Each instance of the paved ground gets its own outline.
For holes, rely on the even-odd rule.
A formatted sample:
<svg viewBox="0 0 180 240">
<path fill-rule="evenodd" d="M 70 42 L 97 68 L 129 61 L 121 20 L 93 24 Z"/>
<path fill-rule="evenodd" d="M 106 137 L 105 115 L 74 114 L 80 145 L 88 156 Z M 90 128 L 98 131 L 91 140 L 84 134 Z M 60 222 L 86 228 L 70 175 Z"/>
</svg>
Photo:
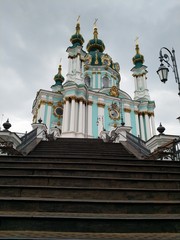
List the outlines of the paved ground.
<svg viewBox="0 0 180 240">
<path fill-rule="evenodd" d="M 96 239 L 100 240 L 104 239 L 125 240 L 180 240 L 180 233 L 127 233 L 129 234 L 123 233 L 74 233 L 52 232 L 22 231 L 0 231 L 0 239 L 20 239 L 18 240 L 25 239 L 32 239 L 40 240 L 45 239 L 57 239 L 66 240 L 81 239 L 79 240 L 87 239 L 91 240 L 92 239 Z"/>
</svg>

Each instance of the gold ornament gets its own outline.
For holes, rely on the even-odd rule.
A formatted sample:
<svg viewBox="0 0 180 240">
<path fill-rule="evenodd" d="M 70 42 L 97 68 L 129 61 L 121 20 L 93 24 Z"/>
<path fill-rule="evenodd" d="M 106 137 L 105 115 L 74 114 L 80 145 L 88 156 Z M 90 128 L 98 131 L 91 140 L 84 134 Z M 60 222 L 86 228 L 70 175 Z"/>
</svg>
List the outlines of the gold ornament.
<svg viewBox="0 0 180 240">
<path fill-rule="evenodd" d="M 110 90 L 110 95 L 114 97 L 118 97 L 119 95 L 119 91 L 117 87 L 116 86 L 112 86 Z"/>
</svg>

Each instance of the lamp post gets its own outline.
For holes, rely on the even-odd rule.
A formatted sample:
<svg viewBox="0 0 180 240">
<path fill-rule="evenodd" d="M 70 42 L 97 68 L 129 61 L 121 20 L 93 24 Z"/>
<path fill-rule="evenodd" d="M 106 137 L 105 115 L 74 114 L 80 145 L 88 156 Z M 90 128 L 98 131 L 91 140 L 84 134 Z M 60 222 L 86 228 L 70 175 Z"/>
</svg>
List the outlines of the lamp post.
<svg viewBox="0 0 180 240">
<path fill-rule="evenodd" d="M 177 66 L 175 55 L 175 51 L 176 50 L 172 49 L 172 53 L 168 48 L 165 47 L 160 48 L 159 57 L 161 63 L 159 69 L 158 68 L 157 73 L 159 76 L 160 80 L 164 83 L 166 82 L 168 78 L 168 74 L 169 70 L 168 67 L 171 67 L 173 71 L 175 76 L 175 80 L 178 85 L 178 90 L 179 90 L 178 94 L 180 97 L 180 81 Z M 162 52 L 164 49 L 168 54 L 165 53 L 164 55 Z M 170 58 L 172 62 L 172 66 L 169 62 Z M 163 62 L 167 64 L 167 68 L 163 63 Z"/>
</svg>

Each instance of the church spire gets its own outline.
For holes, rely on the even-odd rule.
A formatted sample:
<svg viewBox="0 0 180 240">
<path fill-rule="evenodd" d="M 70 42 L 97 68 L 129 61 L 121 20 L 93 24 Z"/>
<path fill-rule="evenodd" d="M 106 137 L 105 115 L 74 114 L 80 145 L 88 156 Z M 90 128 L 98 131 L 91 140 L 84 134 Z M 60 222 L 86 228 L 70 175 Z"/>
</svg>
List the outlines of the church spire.
<svg viewBox="0 0 180 240">
<path fill-rule="evenodd" d="M 61 63 L 58 68 L 58 72 L 54 77 L 54 79 L 56 83 L 55 85 L 62 85 L 62 84 L 64 81 L 64 76 L 63 78 L 61 71 L 62 73 L 62 68 Z"/>
<path fill-rule="evenodd" d="M 93 35 L 94 33 L 94 39 L 98 39 L 98 34 L 97 25 L 96 24 L 98 19 L 95 19 L 94 26 L 94 30 Z"/>
<path fill-rule="evenodd" d="M 139 68 L 142 67 L 142 66 L 144 62 L 144 57 L 141 53 L 140 55 L 140 51 L 138 41 L 138 36 L 135 41 L 136 41 L 136 47 L 135 48 L 136 54 L 132 59 L 133 62 L 135 66 L 135 68 Z"/>
<path fill-rule="evenodd" d="M 84 42 L 84 40 L 81 34 L 80 33 L 80 23 L 79 19 L 80 21 L 80 16 L 78 16 L 76 26 L 76 30 L 75 34 L 72 35 L 70 40 L 73 45 L 73 47 L 75 47 L 79 45 L 80 46 L 82 46 Z"/>
<path fill-rule="evenodd" d="M 95 19 L 93 30 L 94 30 L 93 32 L 94 38 L 90 40 L 89 41 L 86 48 L 88 52 L 92 52 L 92 51 L 94 52 L 98 50 L 101 52 L 103 52 L 105 50 L 105 46 L 102 40 L 98 39 L 98 31 L 97 26 L 96 24 L 98 19 Z"/>
</svg>

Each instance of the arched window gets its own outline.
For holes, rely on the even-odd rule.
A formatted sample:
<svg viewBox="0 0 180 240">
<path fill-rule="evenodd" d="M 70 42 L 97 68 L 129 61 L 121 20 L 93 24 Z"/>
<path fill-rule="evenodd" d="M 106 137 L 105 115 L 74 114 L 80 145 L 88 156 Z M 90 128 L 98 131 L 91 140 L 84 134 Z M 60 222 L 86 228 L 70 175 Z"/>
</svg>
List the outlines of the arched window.
<svg viewBox="0 0 180 240">
<path fill-rule="evenodd" d="M 105 88 L 109 87 L 109 78 L 106 76 L 104 76 L 103 79 L 103 88 Z"/>
<path fill-rule="evenodd" d="M 85 76 L 85 77 L 84 81 L 87 86 L 90 87 L 90 77 L 89 76 Z"/>
</svg>

